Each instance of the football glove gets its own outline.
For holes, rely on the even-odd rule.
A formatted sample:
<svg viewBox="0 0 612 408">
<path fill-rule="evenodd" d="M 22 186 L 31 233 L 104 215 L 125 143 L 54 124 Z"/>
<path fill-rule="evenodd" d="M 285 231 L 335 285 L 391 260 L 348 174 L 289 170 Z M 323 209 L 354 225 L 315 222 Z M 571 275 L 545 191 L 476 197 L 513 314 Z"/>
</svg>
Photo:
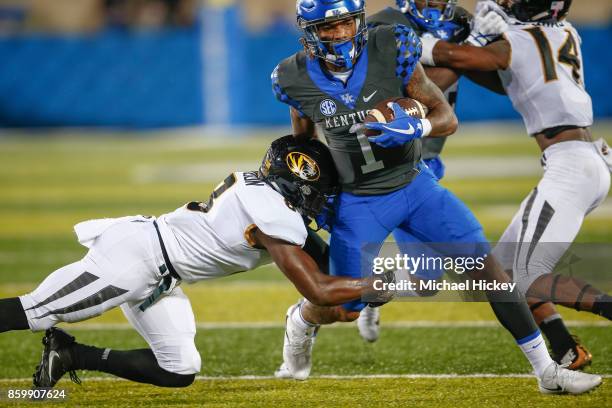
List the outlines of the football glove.
<svg viewBox="0 0 612 408">
<path fill-rule="evenodd" d="M 501 8 L 494 1 L 489 0 L 478 3 L 475 15 L 473 21 L 472 29 L 466 42 L 471 45 L 478 47 L 483 47 L 494 41 L 495 39 L 508 30 L 508 17 Z"/>
<path fill-rule="evenodd" d="M 407 143 L 415 139 L 423 137 L 428 131 L 424 128 L 431 130 L 431 124 L 425 124 L 423 120 L 410 116 L 404 111 L 400 105 L 396 103 L 392 103 L 391 107 L 394 113 L 394 120 L 388 123 L 372 122 L 364 124 L 368 129 L 381 131 L 381 135 L 368 137 L 368 140 L 384 148 L 388 148 L 397 147 Z"/>
<path fill-rule="evenodd" d="M 377 291 L 372 287 L 362 298 L 369 306 L 374 307 L 379 307 L 391 301 L 394 297 L 396 293 L 392 290 Z M 378 280 L 385 284 L 394 283 L 396 282 L 396 275 L 397 271 L 386 270 L 382 274 L 378 274 L 373 277 L 372 284 L 376 280 Z"/>
</svg>

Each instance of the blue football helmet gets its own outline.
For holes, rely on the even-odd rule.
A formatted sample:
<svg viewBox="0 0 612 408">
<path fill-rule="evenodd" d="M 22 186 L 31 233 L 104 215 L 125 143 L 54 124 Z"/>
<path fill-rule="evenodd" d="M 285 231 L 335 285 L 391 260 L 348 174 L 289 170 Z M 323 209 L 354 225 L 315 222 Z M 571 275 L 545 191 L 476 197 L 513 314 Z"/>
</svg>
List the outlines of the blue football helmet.
<svg viewBox="0 0 612 408">
<path fill-rule="evenodd" d="M 365 20 L 365 0 L 297 0 L 296 4 L 297 24 L 304 35 L 303 40 L 306 49 L 313 55 L 337 66 L 348 70 L 352 68 L 363 50 L 367 41 L 367 28 Z M 354 18 L 357 27 L 355 36 L 337 41 L 322 41 L 318 34 L 318 25 L 346 19 Z"/>
<path fill-rule="evenodd" d="M 421 27 L 428 32 L 439 38 L 447 40 L 451 37 L 453 32 L 458 26 L 452 22 L 457 4 L 457 0 L 420 0 L 423 6 L 420 10 L 415 0 L 395 0 L 399 9 Z"/>
</svg>

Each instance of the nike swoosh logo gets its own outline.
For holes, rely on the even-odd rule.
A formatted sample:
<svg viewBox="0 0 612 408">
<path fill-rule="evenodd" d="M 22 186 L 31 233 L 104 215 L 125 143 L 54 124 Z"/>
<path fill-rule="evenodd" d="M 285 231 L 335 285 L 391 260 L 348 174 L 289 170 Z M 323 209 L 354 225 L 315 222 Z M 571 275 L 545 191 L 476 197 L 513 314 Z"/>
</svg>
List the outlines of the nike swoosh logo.
<svg viewBox="0 0 612 408">
<path fill-rule="evenodd" d="M 532 345 L 532 349 L 536 349 L 538 347 L 543 343 L 541 342 L 537 344 L 533 346 Z"/>
<path fill-rule="evenodd" d="M 374 96 L 378 91 L 379 90 L 375 90 L 372 94 L 367 97 L 364 96 L 363 98 L 363 102 L 368 103 Z"/>
<path fill-rule="evenodd" d="M 415 130 L 413 126 L 411 125 L 410 124 L 408 129 L 401 129 L 391 128 L 387 126 L 383 126 L 384 129 L 397 133 L 408 135 L 413 135 L 415 132 Z"/>
<path fill-rule="evenodd" d="M 56 351 L 52 350 L 49 354 L 49 378 L 52 382 L 53 380 L 52 373 L 53 363 L 56 358 L 59 358 L 59 354 Z"/>
</svg>

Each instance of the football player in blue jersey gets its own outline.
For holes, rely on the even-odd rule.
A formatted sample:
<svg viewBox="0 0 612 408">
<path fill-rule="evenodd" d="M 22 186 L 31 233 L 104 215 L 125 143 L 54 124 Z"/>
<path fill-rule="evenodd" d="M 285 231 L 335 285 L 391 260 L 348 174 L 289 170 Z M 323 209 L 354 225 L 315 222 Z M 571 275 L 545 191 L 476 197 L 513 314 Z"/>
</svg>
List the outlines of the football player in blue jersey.
<svg viewBox="0 0 612 408">
<path fill-rule="evenodd" d="M 421 44 L 414 31 L 403 25 L 384 25 L 368 30 L 365 20 L 365 2 L 361 0 L 297 0 L 297 22 L 303 34 L 303 50 L 282 61 L 272 73 L 272 87 L 277 99 L 289 105 L 294 136 L 298 138 L 325 136 L 339 173 L 342 191 L 338 198 L 330 237 L 330 274 L 341 276 L 359 276 L 372 271 L 372 264 L 386 237 L 396 229 L 402 229 L 424 242 L 451 243 L 454 251 L 445 255 L 477 257 L 488 255 L 489 248 L 480 225 L 468 208 L 449 191 L 438 184 L 437 178 L 421 161 L 421 139 L 425 137 L 448 136 L 456 130 L 457 121 L 452 109 L 437 86 L 428 79 L 419 63 Z M 497 318 L 512 334 L 534 368 L 541 391 L 545 393 L 560 392 L 583 393 L 601 384 L 601 377 L 566 370 L 552 360 L 524 299 L 518 292 L 486 292 Z M 294 379 L 305 379 L 310 375 L 312 343 L 319 324 L 355 320 L 366 304 L 360 300 L 337 307 L 327 308 L 316 307 L 307 301 L 289 307 L 283 354 L 285 367 Z M 407 96 L 426 104 L 429 112 L 425 120 L 409 116 L 396 104 L 392 104 L 394 119 L 388 123 L 363 123 L 368 110 L 389 98 Z M 509 279 L 492 256 L 488 256 L 481 272 L 470 271 L 469 275 L 505 283 Z M 367 136 L 364 128 L 381 132 L 375 136 Z"/>
<path fill-rule="evenodd" d="M 368 28 L 372 28 L 382 25 L 391 25 L 398 24 L 408 26 L 414 30 L 419 37 L 432 36 L 453 42 L 460 43 L 467 39 L 470 33 L 470 26 L 473 18 L 466 10 L 456 5 L 457 0 L 396 0 L 397 8 L 389 7 L 367 17 Z M 457 98 L 459 77 L 454 71 L 447 68 L 423 66 L 427 75 L 443 92 L 449 104 L 454 108 Z M 422 139 L 422 160 L 436 176 L 440 180 L 444 177 L 445 167 L 440 155 L 447 137 L 436 137 Z M 367 306 L 361 312 L 357 322 L 360 335 L 368 342 L 373 342 L 378 339 L 380 330 L 380 308 Z M 411 249 L 415 249 L 419 240 L 402 229 L 396 229 L 393 234 L 395 240 L 402 252 L 406 253 Z M 417 282 L 421 279 L 436 279 L 442 276 L 443 270 L 427 271 L 420 270 L 414 276 L 413 282 Z M 436 292 L 415 291 L 413 295 L 432 295 Z"/>
</svg>

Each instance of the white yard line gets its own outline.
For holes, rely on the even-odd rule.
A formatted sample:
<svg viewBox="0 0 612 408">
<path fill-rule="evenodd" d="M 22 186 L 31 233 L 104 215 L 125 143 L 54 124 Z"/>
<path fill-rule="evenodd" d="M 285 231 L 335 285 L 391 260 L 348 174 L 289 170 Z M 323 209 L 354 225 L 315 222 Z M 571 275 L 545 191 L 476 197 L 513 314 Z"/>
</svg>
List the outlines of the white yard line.
<svg viewBox="0 0 612 408">
<path fill-rule="evenodd" d="M 399 321 L 382 323 L 382 328 L 488 328 L 501 327 L 499 323 L 495 321 L 426 321 Z M 221 329 L 252 329 L 275 328 L 284 328 L 284 323 L 280 322 L 267 322 L 198 322 L 196 325 L 198 329 L 210 330 Z M 122 330 L 133 329 L 129 323 L 81 323 L 72 325 L 63 325 L 71 330 Z M 571 321 L 564 321 L 569 327 L 612 327 L 612 323 L 605 321 Z M 341 328 L 349 326 L 345 323 L 338 323 L 326 326 L 326 328 Z"/>
<path fill-rule="evenodd" d="M 451 374 L 367 374 L 345 375 L 314 375 L 309 377 L 309 379 L 324 379 L 341 380 L 364 379 L 469 379 L 488 378 L 492 379 L 507 378 L 523 378 L 532 379 L 535 377 L 531 374 L 518 373 L 502 374 L 481 373 L 467 374 Z M 249 375 L 242 376 L 196 376 L 196 380 L 207 381 L 233 381 L 237 380 L 248 381 L 275 380 L 275 376 Z M 129 381 L 115 377 L 84 377 L 83 382 L 106 382 Z M 26 378 L 22 378 L 0 379 L 0 383 L 14 383 L 32 381 L 31 377 Z M 603 374 L 602 378 L 612 378 L 612 374 Z"/>
</svg>

